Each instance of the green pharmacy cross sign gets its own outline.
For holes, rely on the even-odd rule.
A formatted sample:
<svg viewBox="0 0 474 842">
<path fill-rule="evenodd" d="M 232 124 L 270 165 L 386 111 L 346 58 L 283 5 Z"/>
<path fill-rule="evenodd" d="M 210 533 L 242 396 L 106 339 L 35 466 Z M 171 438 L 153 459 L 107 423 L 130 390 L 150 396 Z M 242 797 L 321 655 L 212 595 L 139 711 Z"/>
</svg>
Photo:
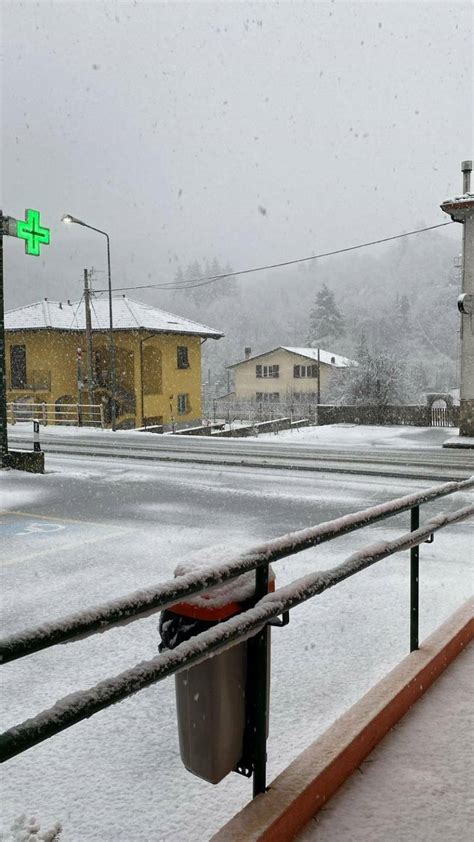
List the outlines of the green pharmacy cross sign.
<svg viewBox="0 0 474 842">
<path fill-rule="evenodd" d="M 26 254 L 40 256 L 40 246 L 50 244 L 50 229 L 40 225 L 40 214 L 38 210 L 26 209 L 25 214 L 25 221 L 17 220 L 17 227 L 16 236 L 25 240 L 25 250 Z"/>
</svg>

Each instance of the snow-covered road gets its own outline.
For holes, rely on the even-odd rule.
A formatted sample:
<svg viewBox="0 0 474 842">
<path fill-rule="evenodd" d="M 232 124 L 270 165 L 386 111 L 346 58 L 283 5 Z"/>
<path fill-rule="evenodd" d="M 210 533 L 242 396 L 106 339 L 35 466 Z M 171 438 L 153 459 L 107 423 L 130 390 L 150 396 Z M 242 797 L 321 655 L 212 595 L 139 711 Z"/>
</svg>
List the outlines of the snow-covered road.
<svg viewBox="0 0 474 842">
<path fill-rule="evenodd" d="M 387 479 L 216 467 L 153 465 L 132 461 L 50 457 L 45 477 L 6 472 L 0 475 L 1 564 L 4 632 L 13 631 L 169 578 L 177 562 L 210 548 L 213 561 L 266 539 L 427 487 L 431 483 Z M 2 831 L 21 813 L 37 814 L 46 827 L 58 818 L 64 823 L 64 842 L 164 840 L 205 840 L 251 797 L 250 782 L 233 774 L 215 788 L 191 776 L 181 765 L 176 737 L 173 683 L 167 680 L 103 712 L 15 758 L 3 767 Z M 408 651 L 408 572 L 407 553 L 386 560 L 293 611 L 289 627 L 273 631 L 269 780 Z M 77 643 L 48 650 L 3 667 L 2 730 L 31 716 L 74 689 L 85 688 L 157 653 L 156 616 Z M 470 589 L 468 566 L 474 524 L 470 522 L 441 531 L 432 545 L 421 546 L 421 637 L 425 636 L 464 600 Z M 310 571 L 335 565 L 354 550 L 378 538 L 395 536 L 407 530 L 409 516 L 401 515 L 389 526 L 384 523 L 282 561 L 275 566 L 278 586 Z M 456 509 L 470 502 L 471 494 L 459 494 L 426 507 L 421 520 L 438 511 Z"/>
</svg>

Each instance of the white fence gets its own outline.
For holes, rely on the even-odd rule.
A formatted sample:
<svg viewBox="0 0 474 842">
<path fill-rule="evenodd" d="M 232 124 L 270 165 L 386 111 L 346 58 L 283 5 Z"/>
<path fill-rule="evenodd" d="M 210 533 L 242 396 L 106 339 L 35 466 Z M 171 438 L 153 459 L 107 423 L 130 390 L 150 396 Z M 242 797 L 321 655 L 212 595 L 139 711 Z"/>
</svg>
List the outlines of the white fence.
<svg viewBox="0 0 474 842">
<path fill-rule="evenodd" d="M 458 425 L 459 421 L 454 410 L 458 408 L 449 407 L 433 406 L 431 408 L 431 426 L 438 427 L 454 427 Z"/>
<path fill-rule="evenodd" d="M 81 404 L 56 404 L 25 402 L 8 402 L 7 407 L 7 421 L 11 424 L 31 421 L 36 418 L 43 426 L 52 425 L 87 426 L 105 427 L 104 409 L 102 404 L 95 405 Z"/>
</svg>

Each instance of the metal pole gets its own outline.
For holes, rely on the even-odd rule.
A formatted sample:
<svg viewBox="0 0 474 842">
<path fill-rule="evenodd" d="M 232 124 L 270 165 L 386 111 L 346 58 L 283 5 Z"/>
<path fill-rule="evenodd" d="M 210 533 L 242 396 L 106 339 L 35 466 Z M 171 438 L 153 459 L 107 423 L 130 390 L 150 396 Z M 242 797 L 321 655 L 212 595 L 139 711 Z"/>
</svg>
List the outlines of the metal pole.
<svg viewBox="0 0 474 842">
<path fill-rule="evenodd" d="M 254 718 L 254 737 L 255 741 L 254 756 L 253 789 L 253 797 L 266 791 L 266 768 L 267 754 L 266 749 L 268 718 L 267 704 L 268 686 L 268 643 L 270 631 L 270 626 L 266 625 L 251 642 L 252 644 L 249 648 L 249 657 L 254 658 Z M 256 601 L 258 601 L 268 593 L 268 583 L 269 575 L 268 564 L 256 569 Z"/>
<path fill-rule="evenodd" d="M 417 651 L 419 644 L 419 546 L 415 546 L 410 549 L 410 652 Z M 410 530 L 414 531 L 419 528 L 419 506 L 415 506 L 411 509 Z"/>
<path fill-rule="evenodd" d="M 40 439 L 39 435 L 40 429 L 39 419 L 33 419 L 33 448 L 34 452 L 41 452 Z"/>
<path fill-rule="evenodd" d="M 89 415 L 89 424 L 92 420 L 93 392 L 94 385 L 93 379 L 93 355 L 92 332 L 90 297 L 89 274 L 87 269 L 84 269 L 84 293 L 85 311 L 86 333 L 87 374 L 88 380 L 88 393 Z"/>
<path fill-rule="evenodd" d="M 112 430 L 116 430 L 116 368 L 115 345 L 113 327 L 113 313 L 112 290 L 111 268 L 110 249 L 110 244 L 109 235 L 104 232 L 107 240 L 107 257 L 108 279 L 109 313 L 109 326 L 110 348 L 110 380 L 111 402 L 111 426 Z"/>
<path fill-rule="evenodd" d="M 318 372 L 317 393 L 317 407 L 319 408 L 321 396 L 320 381 L 320 349 L 318 346 L 317 351 L 317 356 Z"/>
<path fill-rule="evenodd" d="M 461 314 L 460 321 L 461 354 L 460 377 L 460 400 L 461 404 L 460 431 L 460 436 L 472 436 L 474 432 L 474 327 L 472 314 Z M 474 216 L 472 212 L 464 218 L 462 241 L 463 245 L 462 270 L 462 293 L 474 295 Z M 463 194 L 469 194 L 471 187 L 472 160 L 462 161 L 461 168 L 463 175 Z"/>
<path fill-rule="evenodd" d="M 143 338 L 139 342 L 140 368 L 140 384 L 141 406 L 141 426 L 146 426 L 144 416 L 144 396 L 143 373 Z"/>
<path fill-rule="evenodd" d="M 0 209 L 0 468 L 6 460 L 8 453 L 7 420 L 7 396 L 6 373 L 5 342 L 4 296 L 3 267 L 3 226 L 4 222 L 3 213 Z"/>
</svg>

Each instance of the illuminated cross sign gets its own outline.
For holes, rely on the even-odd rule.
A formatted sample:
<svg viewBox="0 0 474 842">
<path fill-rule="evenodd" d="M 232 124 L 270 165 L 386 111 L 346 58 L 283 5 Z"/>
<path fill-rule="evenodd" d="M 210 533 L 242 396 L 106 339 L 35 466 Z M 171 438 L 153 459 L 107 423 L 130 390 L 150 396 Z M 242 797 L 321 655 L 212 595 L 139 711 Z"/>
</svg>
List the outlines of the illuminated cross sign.
<svg viewBox="0 0 474 842">
<path fill-rule="evenodd" d="M 50 243 L 50 229 L 41 226 L 40 221 L 40 215 L 39 211 L 31 209 L 26 209 L 25 214 L 26 221 L 18 220 L 16 236 L 25 240 L 25 253 L 32 255 L 39 256 L 41 244 L 46 245 Z"/>
</svg>

